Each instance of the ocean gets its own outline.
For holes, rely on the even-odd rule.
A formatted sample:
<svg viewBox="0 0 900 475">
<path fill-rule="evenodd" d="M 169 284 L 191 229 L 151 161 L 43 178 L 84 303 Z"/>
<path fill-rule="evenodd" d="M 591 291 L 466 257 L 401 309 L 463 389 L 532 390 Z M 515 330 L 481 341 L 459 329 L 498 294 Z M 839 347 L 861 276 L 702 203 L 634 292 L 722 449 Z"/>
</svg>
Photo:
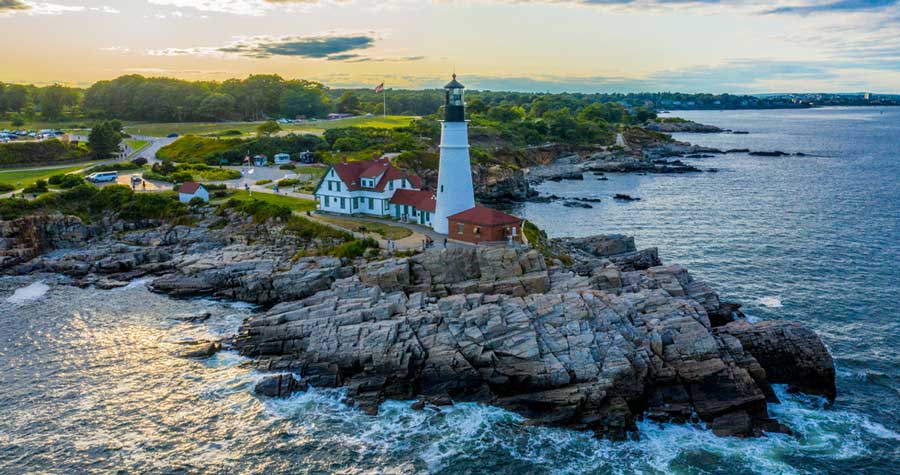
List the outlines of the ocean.
<svg viewBox="0 0 900 475">
<path fill-rule="evenodd" d="M 776 388 L 783 404 L 770 405 L 771 412 L 796 433 L 755 439 L 717 438 L 702 426 L 641 422 L 639 441 L 611 442 L 572 430 L 531 426 L 515 414 L 484 405 L 462 404 L 438 412 L 410 410 L 408 402 L 385 402 L 378 417 L 369 417 L 340 403 L 342 391 L 317 388 L 285 400 L 259 399 L 251 393 L 261 376 L 240 355 L 225 351 L 203 362 L 172 357 L 182 340 L 230 336 L 255 308 L 246 304 L 203 299 L 175 300 L 148 292 L 143 280 L 118 290 L 82 289 L 62 284 L 56 276 L 0 277 L 0 473 L 303 474 L 893 474 L 900 465 L 900 122 L 900 109 L 838 108 L 788 111 L 678 112 L 678 116 L 751 134 L 681 134 L 676 138 L 714 147 L 801 152 L 806 156 L 763 157 L 735 154 L 688 160 L 695 166 L 719 172 L 681 175 L 610 175 L 606 182 L 588 174 L 585 180 L 541 184 L 539 191 L 560 196 L 601 198 L 592 209 L 566 209 L 559 203 L 526 203 L 517 210 L 556 237 L 622 232 L 636 237 L 639 247 L 657 246 L 664 262 L 685 264 L 695 277 L 711 282 L 724 298 L 742 302 L 750 319 L 795 319 L 817 330 L 836 359 L 838 398 L 834 405 Z M 213 314 L 205 323 L 191 323 L 186 319 L 203 311 Z M 642 198 L 632 203 L 611 200 L 617 192 Z"/>
</svg>

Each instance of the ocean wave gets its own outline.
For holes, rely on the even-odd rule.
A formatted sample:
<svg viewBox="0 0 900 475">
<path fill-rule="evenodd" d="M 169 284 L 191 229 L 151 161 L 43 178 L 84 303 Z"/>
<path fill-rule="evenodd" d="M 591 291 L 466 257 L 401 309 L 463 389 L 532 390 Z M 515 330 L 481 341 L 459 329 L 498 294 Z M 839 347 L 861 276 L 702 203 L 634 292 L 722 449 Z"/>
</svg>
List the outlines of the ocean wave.
<svg viewBox="0 0 900 475">
<path fill-rule="evenodd" d="M 12 295 L 6 299 L 6 302 L 16 305 L 21 305 L 25 303 L 37 300 L 43 297 L 49 291 L 50 287 L 42 281 L 36 281 L 24 287 L 16 289 Z"/>
<path fill-rule="evenodd" d="M 263 399 L 266 412 L 272 417 L 292 421 L 301 426 L 297 430 L 305 435 L 328 438 L 327 443 L 363 453 L 387 468 L 401 465 L 406 473 L 440 473 L 485 463 L 486 459 L 506 460 L 543 473 L 564 474 L 596 473 L 627 474 L 635 473 L 654 474 L 695 473 L 687 468 L 708 467 L 697 473 L 715 472 L 715 465 L 728 464 L 741 473 L 782 474 L 807 473 L 794 466 L 797 457 L 810 456 L 823 459 L 842 460 L 864 456 L 870 452 L 866 442 L 873 437 L 900 441 L 900 434 L 857 413 L 826 409 L 824 399 L 788 393 L 784 387 L 776 387 L 781 404 L 770 405 L 772 413 L 793 430 L 796 435 L 775 434 L 753 439 L 717 437 L 703 425 L 642 421 L 638 423 L 640 441 L 616 442 L 595 438 L 592 433 L 558 428 L 532 426 L 521 416 L 499 408 L 473 403 L 462 403 L 436 410 L 413 411 L 409 401 L 390 401 L 383 403 L 377 416 L 368 416 L 344 404 L 345 391 L 336 389 L 316 389 L 285 399 Z M 418 460 L 415 468 L 404 465 L 411 457 Z"/>
<path fill-rule="evenodd" d="M 757 299 L 757 304 L 765 307 L 772 308 L 782 308 L 783 306 L 782 302 L 780 298 L 776 296 L 764 296 Z"/>
</svg>

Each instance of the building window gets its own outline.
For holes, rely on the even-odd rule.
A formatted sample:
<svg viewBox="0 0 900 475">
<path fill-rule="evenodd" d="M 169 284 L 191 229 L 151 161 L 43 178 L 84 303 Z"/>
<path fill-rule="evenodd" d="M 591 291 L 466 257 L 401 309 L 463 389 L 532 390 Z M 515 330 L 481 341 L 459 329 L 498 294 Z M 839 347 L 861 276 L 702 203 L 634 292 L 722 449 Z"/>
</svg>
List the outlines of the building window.
<svg viewBox="0 0 900 475">
<path fill-rule="evenodd" d="M 461 235 L 464 234 L 464 224 L 460 223 L 458 223 L 457 226 L 457 234 Z"/>
<path fill-rule="evenodd" d="M 352 205 L 353 209 L 356 209 L 358 206 L 358 198 L 354 197 L 353 199 L 352 197 Z"/>
<path fill-rule="evenodd" d="M 388 184 L 388 188 L 389 190 L 393 190 L 394 189 L 394 185 L 393 181 L 389 181 Z"/>
<path fill-rule="evenodd" d="M 345 198 L 341 197 L 340 200 L 340 208 L 343 209 L 345 208 Z"/>
<path fill-rule="evenodd" d="M 332 183 L 333 183 L 332 181 L 328 181 L 327 183 L 328 189 L 328 191 L 333 191 L 332 188 Z"/>
<path fill-rule="evenodd" d="M 339 193 L 341 190 L 341 182 L 337 181 L 336 183 L 335 181 L 336 189 Z"/>
<path fill-rule="evenodd" d="M 476 226 L 475 228 L 474 226 L 473 232 L 475 235 L 479 235 L 480 233 L 480 228 Z"/>
<path fill-rule="evenodd" d="M 374 210 L 374 200 L 373 198 L 369 198 L 368 201 L 368 206 L 370 210 Z"/>
<path fill-rule="evenodd" d="M 324 206 L 326 207 L 330 206 L 329 201 L 329 196 L 324 196 Z"/>
<path fill-rule="evenodd" d="M 444 190 L 444 186 L 442 184 L 440 187 L 440 191 L 442 194 Z"/>
</svg>

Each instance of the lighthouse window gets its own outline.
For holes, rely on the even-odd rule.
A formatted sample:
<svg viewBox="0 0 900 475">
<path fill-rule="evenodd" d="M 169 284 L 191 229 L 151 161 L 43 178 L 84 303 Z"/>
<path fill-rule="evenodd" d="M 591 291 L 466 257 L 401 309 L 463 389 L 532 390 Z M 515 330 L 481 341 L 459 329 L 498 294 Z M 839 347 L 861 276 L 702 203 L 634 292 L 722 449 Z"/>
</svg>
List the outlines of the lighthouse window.
<svg viewBox="0 0 900 475">
<path fill-rule="evenodd" d="M 444 186 L 442 184 L 440 187 L 440 192 L 444 193 L 443 192 L 444 190 Z"/>
</svg>

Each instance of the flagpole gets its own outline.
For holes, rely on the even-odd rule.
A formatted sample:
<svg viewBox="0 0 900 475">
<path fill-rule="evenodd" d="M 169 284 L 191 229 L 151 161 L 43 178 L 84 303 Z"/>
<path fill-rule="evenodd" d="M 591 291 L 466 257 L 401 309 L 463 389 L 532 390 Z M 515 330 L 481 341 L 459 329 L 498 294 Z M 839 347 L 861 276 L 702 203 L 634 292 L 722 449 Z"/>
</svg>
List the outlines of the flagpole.
<svg viewBox="0 0 900 475">
<path fill-rule="evenodd" d="M 384 86 L 382 91 L 383 95 L 383 117 L 386 117 L 386 89 Z M 383 82 L 382 85 L 384 84 Z"/>
</svg>

